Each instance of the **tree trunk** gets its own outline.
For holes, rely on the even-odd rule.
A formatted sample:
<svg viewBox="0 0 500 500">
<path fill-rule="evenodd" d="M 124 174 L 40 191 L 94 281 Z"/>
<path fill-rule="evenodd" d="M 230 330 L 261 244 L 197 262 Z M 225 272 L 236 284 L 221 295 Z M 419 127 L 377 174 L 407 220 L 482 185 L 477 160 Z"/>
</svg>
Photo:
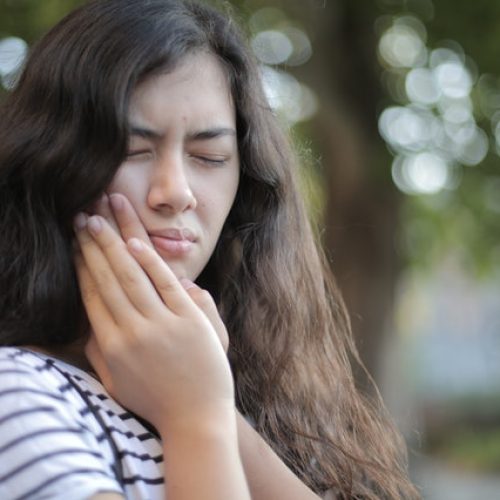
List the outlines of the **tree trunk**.
<svg viewBox="0 0 500 500">
<path fill-rule="evenodd" d="M 362 358 L 371 373 L 376 376 L 386 331 L 392 317 L 394 289 L 400 266 L 396 248 L 398 213 L 400 198 L 391 178 L 390 167 L 391 159 L 377 131 L 377 110 L 383 95 L 381 90 L 376 57 L 376 43 L 374 29 L 375 7 L 369 5 L 357 6 L 350 0 L 343 0 L 320 2 L 310 0 L 306 2 L 288 2 L 284 8 L 294 8 L 312 39 L 314 53 L 312 59 L 295 73 L 298 78 L 308 84 L 319 96 L 320 112 L 313 121 L 311 134 L 318 154 L 322 161 L 326 179 L 327 203 L 325 215 L 326 246 L 333 268 L 351 314 L 353 329 Z"/>
</svg>

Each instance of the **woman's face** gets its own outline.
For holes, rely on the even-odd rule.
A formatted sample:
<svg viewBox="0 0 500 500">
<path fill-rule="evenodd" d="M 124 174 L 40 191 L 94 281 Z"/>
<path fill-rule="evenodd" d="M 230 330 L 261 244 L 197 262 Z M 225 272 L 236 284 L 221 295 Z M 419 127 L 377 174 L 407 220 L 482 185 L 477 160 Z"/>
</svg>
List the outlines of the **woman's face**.
<svg viewBox="0 0 500 500">
<path fill-rule="evenodd" d="M 214 249 L 236 194 L 239 178 L 239 161 L 237 144 L 235 111 L 226 75 L 215 57 L 206 53 L 199 53 L 184 60 L 170 73 L 152 77 L 139 85 L 132 96 L 129 118 L 131 132 L 127 158 L 119 168 L 106 192 L 124 194 L 133 205 L 158 252 L 171 267 L 178 278 L 196 279 L 207 263 Z"/>
</svg>

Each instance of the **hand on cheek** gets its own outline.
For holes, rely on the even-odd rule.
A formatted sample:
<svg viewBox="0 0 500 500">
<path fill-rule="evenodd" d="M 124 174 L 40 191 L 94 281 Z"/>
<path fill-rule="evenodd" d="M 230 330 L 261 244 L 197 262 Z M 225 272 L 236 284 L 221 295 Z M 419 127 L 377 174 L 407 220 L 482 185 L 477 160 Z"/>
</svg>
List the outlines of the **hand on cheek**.
<svg viewBox="0 0 500 500">
<path fill-rule="evenodd" d="M 137 238 L 152 247 L 151 241 L 143 224 L 137 213 L 131 203 L 126 196 L 120 193 L 115 193 L 107 194 L 105 193 L 95 205 L 93 213 L 100 215 L 112 226 L 125 242 L 132 238 Z"/>
<path fill-rule="evenodd" d="M 195 291 L 187 292 L 166 264 L 153 249 L 134 238 L 126 243 L 101 216 L 94 216 L 87 220 L 82 214 L 75 222 L 76 233 L 81 252 L 76 261 L 82 296 L 93 332 L 86 350 L 89 360 L 105 385 L 122 404 L 145 418 L 162 431 L 197 421 L 203 415 L 208 418 L 234 411 L 233 383 L 229 365 L 216 330 L 208 318 L 211 308 L 216 311 L 215 304 L 210 305 L 205 291 L 199 295 L 205 297 L 203 311 L 191 296 Z"/>
<path fill-rule="evenodd" d="M 119 193 L 113 193 L 108 195 L 104 194 L 94 207 L 94 213 L 103 216 L 122 238 L 125 242 L 132 238 L 137 238 L 153 248 L 146 230 L 143 225 L 138 215 L 127 197 Z M 225 352 L 227 353 L 229 345 L 229 339 L 226 327 L 221 319 L 214 301 L 208 291 L 204 290 L 188 279 L 182 279 L 181 283 L 193 301 L 205 314 L 213 326 L 218 335 Z"/>
</svg>

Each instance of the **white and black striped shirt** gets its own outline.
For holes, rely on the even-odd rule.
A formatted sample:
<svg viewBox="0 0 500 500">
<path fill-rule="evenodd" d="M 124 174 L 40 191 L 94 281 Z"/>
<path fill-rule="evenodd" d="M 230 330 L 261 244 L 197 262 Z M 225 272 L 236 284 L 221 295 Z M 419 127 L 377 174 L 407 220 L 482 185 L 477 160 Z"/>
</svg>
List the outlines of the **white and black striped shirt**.
<svg viewBox="0 0 500 500">
<path fill-rule="evenodd" d="M 135 416 L 114 401 L 97 379 L 78 368 L 45 355 L 14 347 L 0 347 L 0 496 L 1 500 L 44 499 L 84 500 L 99 492 L 119 492 L 128 499 L 161 500 L 165 499 L 162 447 L 156 435 L 148 430 Z"/>
</svg>

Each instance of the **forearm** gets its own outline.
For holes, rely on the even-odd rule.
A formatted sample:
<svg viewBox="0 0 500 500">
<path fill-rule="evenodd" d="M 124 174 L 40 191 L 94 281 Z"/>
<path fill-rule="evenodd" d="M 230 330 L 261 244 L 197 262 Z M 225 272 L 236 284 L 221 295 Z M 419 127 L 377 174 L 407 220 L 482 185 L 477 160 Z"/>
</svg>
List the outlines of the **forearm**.
<svg viewBox="0 0 500 500">
<path fill-rule="evenodd" d="M 236 422 L 233 411 L 231 416 L 215 421 L 203 421 L 201 418 L 199 423 L 164 433 L 164 453 L 166 492 L 168 500 L 191 500 L 197 498 L 208 500 L 251 500 L 241 460 L 239 455 Z"/>
<path fill-rule="evenodd" d="M 243 417 L 239 412 L 237 418 L 238 438 L 240 453 L 251 494 L 252 500 L 274 500 L 283 498 L 289 500 L 319 500 L 318 496 L 313 493 L 305 484 L 301 482 Z"/>
</svg>

